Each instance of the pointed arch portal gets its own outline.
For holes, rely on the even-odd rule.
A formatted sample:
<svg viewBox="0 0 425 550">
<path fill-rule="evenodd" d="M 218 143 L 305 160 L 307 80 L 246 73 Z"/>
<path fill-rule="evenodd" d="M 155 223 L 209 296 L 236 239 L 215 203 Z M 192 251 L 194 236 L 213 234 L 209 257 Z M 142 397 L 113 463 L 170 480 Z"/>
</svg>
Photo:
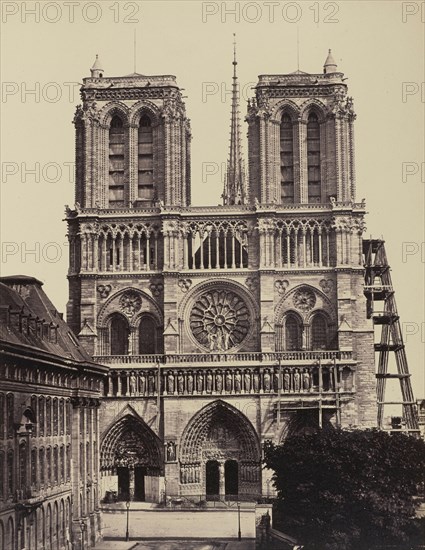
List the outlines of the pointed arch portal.
<svg viewBox="0 0 425 550">
<path fill-rule="evenodd" d="M 206 406 L 194 416 L 184 431 L 180 448 L 180 477 L 182 494 L 205 494 L 207 499 L 224 498 L 238 498 L 244 496 L 254 496 L 260 494 L 260 447 L 257 435 L 254 428 L 246 416 L 227 403 L 219 400 Z"/>
<path fill-rule="evenodd" d="M 161 445 L 157 437 L 147 424 L 135 416 L 128 414 L 122 418 L 111 427 L 102 440 L 100 451 L 101 470 L 104 480 L 103 489 L 104 493 L 111 491 L 116 492 L 119 500 L 157 501 L 159 497 L 159 477 L 163 475 L 163 459 L 161 451 Z"/>
</svg>

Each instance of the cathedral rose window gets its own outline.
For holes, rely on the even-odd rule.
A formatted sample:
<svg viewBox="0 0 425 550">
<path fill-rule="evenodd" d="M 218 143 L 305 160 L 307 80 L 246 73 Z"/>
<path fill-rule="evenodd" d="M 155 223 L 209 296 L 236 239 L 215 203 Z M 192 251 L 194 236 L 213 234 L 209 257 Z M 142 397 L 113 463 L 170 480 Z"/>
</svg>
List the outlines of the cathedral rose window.
<svg viewBox="0 0 425 550">
<path fill-rule="evenodd" d="M 247 335 L 249 328 L 249 311 L 247 306 L 243 299 L 235 293 L 230 291 L 209 291 L 204 293 L 198 298 L 191 311 L 190 318 L 190 327 L 193 335 L 200 344 L 206 347 L 211 351 L 225 351 L 240 344 Z"/>
</svg>

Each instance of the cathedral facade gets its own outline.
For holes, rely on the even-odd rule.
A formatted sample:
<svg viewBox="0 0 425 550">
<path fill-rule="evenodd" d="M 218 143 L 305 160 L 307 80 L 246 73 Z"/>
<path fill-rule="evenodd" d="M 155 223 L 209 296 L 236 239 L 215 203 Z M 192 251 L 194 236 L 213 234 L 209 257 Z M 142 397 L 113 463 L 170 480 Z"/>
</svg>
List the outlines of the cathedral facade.
<svg viewBox="0 0 425 550">
<path fill-rule="evenodd" d="M 95 361 L 110 367 L 99 413 L 101 497 L 115 492 L 120 499 L 159 501 L 170 495 L 201 501 L 217 498 L 255 499 L 270 494 L 269 476 L 261 467 L 262 446 L 267 439 L 276 442 L 318 426 L 369 427 L 376 425 L 376 405 L 373 324 L 367 317 L 362 249 L 365 203 L 356 201 L 354 149 L 354 109 L 343 77 L 329 52 L 323 72 L 261 75 L 247 107 L 248 147 L 248 177 L 241 153 L 238 84 L 234 59 L 231 144 L 222 206 L 191 206 L 190 151 L 191 133 L 182 94 L 174 75 L 148 76 L 135 73 L 124 77 L 107 77 L 98 58 L 84 82 L 74 120 L 76 132 L 76 205 L 66 209 L 70 247 L 68 323 Z"/>
</svg>

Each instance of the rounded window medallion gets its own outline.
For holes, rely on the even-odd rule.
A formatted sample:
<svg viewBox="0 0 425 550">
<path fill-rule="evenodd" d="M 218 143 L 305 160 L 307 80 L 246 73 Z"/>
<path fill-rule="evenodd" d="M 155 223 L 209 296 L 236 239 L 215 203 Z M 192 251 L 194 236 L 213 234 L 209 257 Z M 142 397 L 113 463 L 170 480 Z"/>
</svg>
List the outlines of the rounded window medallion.
<svg viewBox="0 0 425 550">
<path fill-rule="evenodd" d="M 225 351 L 238 345 L 242 342 L 247 335 L 250 327 L 249 318 L 249 310 L 244 300 L 237 294 L 231 291 L 224 290 L 222 291 L 211 291 L 205 292 L 198 297 L 191 310 L 190 317 L 190 325 L 191 331 L 196 340 L 211 351 Z"/>
<path fill-rule="evenodd" d="M 316 298 L 315 293 L 308 289 L 300 289 L 294 293 L 293 301 L 294 305 L 299 309 L 303 311 L 309 311 L 314 307 L 316 302 Z"/>
</svg>

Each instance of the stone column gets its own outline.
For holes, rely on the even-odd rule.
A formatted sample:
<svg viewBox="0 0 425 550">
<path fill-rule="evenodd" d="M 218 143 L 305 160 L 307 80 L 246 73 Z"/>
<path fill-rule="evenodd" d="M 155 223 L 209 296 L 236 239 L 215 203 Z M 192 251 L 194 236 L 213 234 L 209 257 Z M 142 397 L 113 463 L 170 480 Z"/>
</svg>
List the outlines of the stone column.
<svg viewBox="0 0 425 550">
<path fill-rule="evenodd" d="M 225 466 L 223 461 L 219 461 L 219 494 L 220 498 L 224 498 L 225 496 Z"/>
</svg>

